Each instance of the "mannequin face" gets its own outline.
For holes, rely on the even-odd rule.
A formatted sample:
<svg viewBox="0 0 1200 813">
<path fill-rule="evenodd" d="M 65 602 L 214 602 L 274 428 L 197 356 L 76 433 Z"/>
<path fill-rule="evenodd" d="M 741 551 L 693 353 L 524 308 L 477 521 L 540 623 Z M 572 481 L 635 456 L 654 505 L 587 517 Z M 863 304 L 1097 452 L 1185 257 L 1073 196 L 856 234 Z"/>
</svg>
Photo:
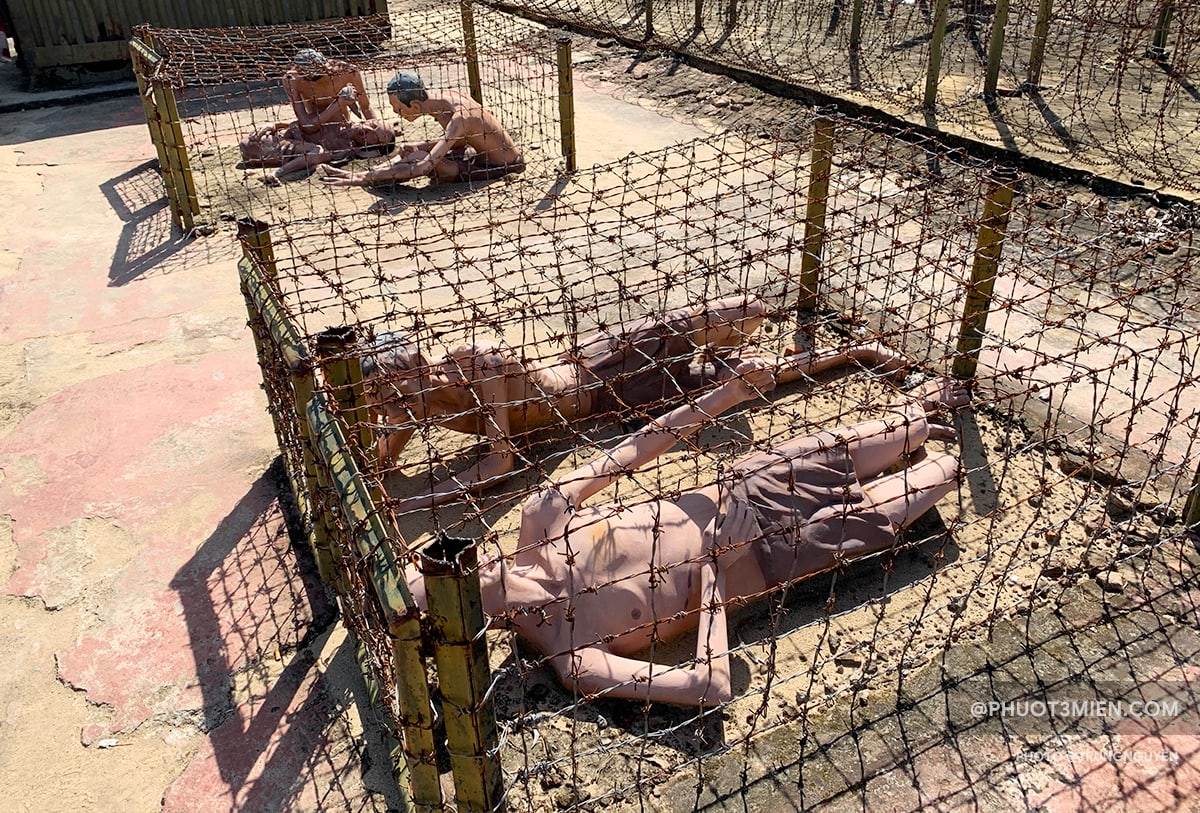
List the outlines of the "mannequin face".
<svg viewBox="0 0 1200 813">
<path fill-rule="evenodd" d="M 401 102 L 397 96 L 393 94 L 388 97 L 393 110 L 403 119 L 411 122 L 422 115 L 417 102 L 407 103 Z"/>
</svg>

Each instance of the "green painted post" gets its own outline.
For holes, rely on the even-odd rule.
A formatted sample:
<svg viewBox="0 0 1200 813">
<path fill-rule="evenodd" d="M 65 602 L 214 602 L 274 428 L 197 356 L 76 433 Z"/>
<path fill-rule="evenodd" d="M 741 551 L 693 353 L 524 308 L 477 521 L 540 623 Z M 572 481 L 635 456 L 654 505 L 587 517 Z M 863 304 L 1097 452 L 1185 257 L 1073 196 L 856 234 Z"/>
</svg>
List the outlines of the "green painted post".
<svg viewBox="0 0 1200 813">
<path fill-rule="evenodd" d="M 815 119 L 807 197 L 805 230 L 800 281 L 801 297 L 797 306 L 799 310 L 811 310 L 816 308 L 818 300 L 819 276 L 826 234 L 826 219 L 835 137 L 835 126 L 832 119 L 822 116 Z"/>
<path fill-rule="evenodd" d="M 571 39 L 562 36 L 557 42 L 557 59 L 561 145 L 567 172 L 574 172 L 577 167 L 573 89 L 573 72 L 571 46 Z"/>
<path fill-rule="evenodd" d="M 849 38 L 849 45 L 851 53 L 856 53 L 861 49 L 862 29 L 862 23 L 864 0 L 853 0 Z"/>
<path fill-rule="evenodd" d="M 372 489 L 358 467 L 354 454 L 325 390 L 328 385 L 322 380 L 307 407 L 308 424 L 316 450 L 329 474 L 346 527 L 354 530 L 353 545 L 364 572 L 373 588 L 374 598 L 382 612 L 392 641 L 391 670 L 397 693 L 395 701 L 403 730 L 405 761 L 396 760 L 392 767 L 398 785 L 409 788 L 410 809 L 432 811 L 441 809 L 442 800 L 432 734 L 433 725 L 424 662 L 419 650 L 420 643 L 419 612 L 408 589 L 402 564 L 393 545 L 403 548 L 403 541 L 391 520 L 372 498 Z"/>
<path fill-rule="evenodd" d="M 996 97 L 997 87 L 1010 4 L 1010 0 L 996 0 L 996 5 L 993 17 L 992 28 L 988 51 L 988 63 L 984 89 L 984 98 L 990 100 Z"/>
<path fill-rule="evenodd" d="M 1170 25 L 1175 7 L 1175 0 L 1163 0 L 1163 4 L 1158 17 L 1152 46 L 1150 50 L 1150 56 L 1157 60 L 1165 60 L 1167 56 L 1167 43 Z"/>
<path fill-rule="evenodd" d="M 934 110 L 936 106 L 938 83 L 940 75 L 943 53 L 943 48 L 949 13 L 949 0 L 936 0 L 935 12 L 929 56 L 929 63 L 924 95 L 923 105 L 926 110 Z"/>
<path fill-rule="evenodd" d="M 491 677 L 484 634 L 485 625 L 480 588 L 477 550 L 472 540 L 455 539 L 444 536 L 421 552 L 420 565 L 426 589 L 429 625 L 443 703 L 444 719 L 458 807 L 462 813 L 492 813 L 503 798 L 503 779 L 498 758 L 499 741 L 493 702 L 488 691 Z"/>
<path fill-rule="evenodd" d="M 952 371 L 955 378 L 970 379 L 975 375 L 989 311 L 1000 258 L 1005 240 L 1018 176 L 1012 169 L 996 168 L 991 175 L 976 247 L 970 280 L 965 301 L 958 342 Z"/>
</svg>

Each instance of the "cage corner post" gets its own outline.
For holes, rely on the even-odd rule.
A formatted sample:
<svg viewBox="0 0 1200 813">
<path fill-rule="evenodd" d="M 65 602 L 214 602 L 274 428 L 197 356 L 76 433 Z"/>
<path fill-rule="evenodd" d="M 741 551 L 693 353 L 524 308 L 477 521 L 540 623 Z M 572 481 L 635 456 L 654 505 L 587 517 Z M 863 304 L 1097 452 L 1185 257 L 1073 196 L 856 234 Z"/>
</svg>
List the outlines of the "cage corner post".
<svg viewBox="0 0 1200 813">
<path fill-rule="evenodd" d="M 567 173 L 575 172 L 577 167 L 573 81 L 572 44 L 570 37 L 563 36 L 557 39 L 557 61 L 561 147 Z"/>
<path fill-rule="evenodd" d="M 474 540 L 443 536 L 422 551 L 420 559 L 428 603 L 429 628 L 443 704 L 447 743 L 449 749 L 458 810 L 464 813 L 489 813 L 503 809 L 503 779 L 499 759 L 499 742 L 494 706 L 490 691 L 491 673 L 488 658 L 478 565 L 478 551 Z"/>
<path fill-rule="evenodd" d="M 818 305 L 819 278 L 827 232 L 826 220 L 836 132 L 833 117 L 821 115 L 814 120 L 809 179 L 808 184 L 800 284 L 801 294 L 796 310 L 815 310 Z"/>
<path fill-rule="evenodd" d="M 269 224 L 250 218 L 241 218 L 237 225 L 244 258 L 238 264 L 241 286 L 266 391 L 271 399 L 271 370 L 282 364 L 287 370 L 277 370 L 290 383 L 291 397 L 288 403 L 271 403 L 269 410 L 291 489 L 314 555 L 322 581 L 334 589 L 338 587 L 337 559 L 325 512 L 319 471 L 309 442 L 306 410 L 313 391 L 312 366 L 298 331 L 288 318 L 272 289 L 278 273 Z"/>
<path fill-rule="evenodd" d="M 482 104 L 483 99 L 476 30 L 475 26 L 473 6 L 473 0 L 461 0 L 460 4 L 461 20 L 464 48 L 470 95 L 477 103 Z"/>
<path fill-rule="evenodd" d="M 1016 171 L 1006 167 L 995 167 L 988 177 L 988 187 L 961 320 L 952 373 L 955 378 L 966 380 L 974 377 L 977 370 L 1000 259 L 1005 241 L 1018 179 Z"/>
<path fill-rule="evenodd" d="M 173 90 L 159 74 L 163 58 L 152 49 L 150 31 L 144 27 L 139 27 L 129 45 L 131 60 L 151 137 L 154 144 L 173 222 L 184 233 L 194 230 L 196 216 L 200 210 L 194 179 L 183 136 L 181 121 Z"/>
</svg>

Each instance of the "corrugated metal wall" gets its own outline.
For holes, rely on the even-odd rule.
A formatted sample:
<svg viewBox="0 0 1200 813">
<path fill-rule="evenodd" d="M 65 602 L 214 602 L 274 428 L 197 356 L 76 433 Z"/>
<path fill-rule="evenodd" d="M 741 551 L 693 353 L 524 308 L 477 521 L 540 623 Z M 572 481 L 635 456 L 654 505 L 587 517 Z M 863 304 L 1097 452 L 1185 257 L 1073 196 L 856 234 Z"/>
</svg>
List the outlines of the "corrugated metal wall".
<svg viewBox="0 0 1200 813">
<path fill-rule="evenodd" d="M 37 71 L 59 66 L 128 59 L 127 42 L 135 25 L 145 23 L 164 28 L 205 28 L 302 22 L 387 12 L 387 0 L 6 0 L 15 30 L 14 34 L 28 70 Z"/>
</svg>

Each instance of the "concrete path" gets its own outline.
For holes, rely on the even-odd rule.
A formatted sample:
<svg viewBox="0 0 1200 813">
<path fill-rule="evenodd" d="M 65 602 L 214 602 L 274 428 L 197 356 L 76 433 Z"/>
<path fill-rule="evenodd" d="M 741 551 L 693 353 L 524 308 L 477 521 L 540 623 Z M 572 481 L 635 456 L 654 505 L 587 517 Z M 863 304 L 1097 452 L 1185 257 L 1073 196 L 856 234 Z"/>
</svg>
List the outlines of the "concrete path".
<svg viewBox="0 0 1200 813">
<path fill-rule="evenodd" d="M 234 246 L 228 233 L 192 242 L 173 235 L 139 102 L 129 95 L 86 105 L 7 113 L 0 121 L 0 183 L 5 213 L 0 223 L 0 489 L 0 664 L 0 775 L 5 776 L 3 811 L 87 810 L 142 811 L 167 810 L 386 809 L 386 773 L 367 774 L 351 693 L 357 682 L 352 653 L 330 630 L 334 608 L 290 543 L 279 501 L 277 454 L 236 280 Z"/>
</svg>

